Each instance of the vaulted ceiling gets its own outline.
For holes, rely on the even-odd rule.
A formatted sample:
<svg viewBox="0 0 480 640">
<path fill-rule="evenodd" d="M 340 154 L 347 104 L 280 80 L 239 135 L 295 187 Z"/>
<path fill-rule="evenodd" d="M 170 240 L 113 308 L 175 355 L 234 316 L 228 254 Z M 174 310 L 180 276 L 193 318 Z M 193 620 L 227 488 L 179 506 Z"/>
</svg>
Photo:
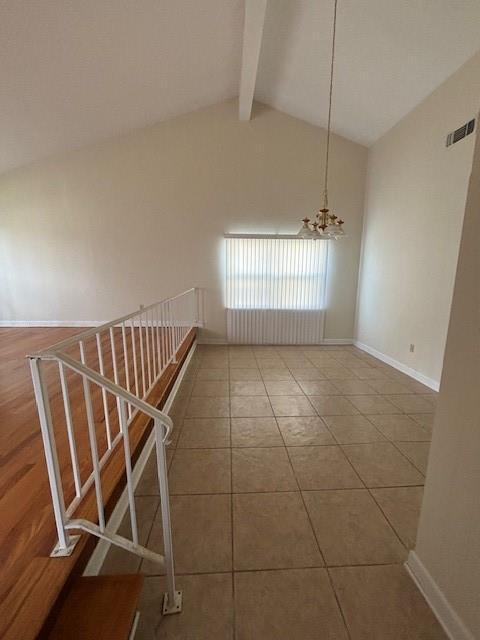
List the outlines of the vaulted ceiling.
<svg viewBox="0 0 480 640">
<path fill-rule="evenodd" d="M 0 172 L 57 153 L 112 136 L 239 95 L 245 0 L 4 0 L 0 4 Z M 480 48 L 480 1 L 470 0 L 339 0 L 333 128 L 348 138 L 369 145 L 391 127 Z M 268 0 L 256 81 L 255 98 L 291 115 L 322 126 L 326 123 L 332 0 Z"/>
</svg>

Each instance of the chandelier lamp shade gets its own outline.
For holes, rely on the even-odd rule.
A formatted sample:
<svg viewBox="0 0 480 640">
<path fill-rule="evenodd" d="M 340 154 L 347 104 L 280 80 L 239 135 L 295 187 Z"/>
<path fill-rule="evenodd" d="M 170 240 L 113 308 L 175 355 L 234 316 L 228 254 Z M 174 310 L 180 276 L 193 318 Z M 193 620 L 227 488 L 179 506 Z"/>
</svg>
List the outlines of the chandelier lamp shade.
<svg viewBox="0 0 480 640">
<path fill-rule="evenodd" d="M 301 228 L 297 235 L 303 239 L 337 239 L 346 235 L 343 229 L 344 221 L 328 208 L 328 182 L 331 127 L 333 85 L 336 35 L 337 4 L 339 0 L 334 0 L 331 56 L 328 119 L 325 158 L 324 191 L 323 194 L 323 206 L 316 215 L 313 221 L 307 217 L 303 218 Z"/>
</svg>

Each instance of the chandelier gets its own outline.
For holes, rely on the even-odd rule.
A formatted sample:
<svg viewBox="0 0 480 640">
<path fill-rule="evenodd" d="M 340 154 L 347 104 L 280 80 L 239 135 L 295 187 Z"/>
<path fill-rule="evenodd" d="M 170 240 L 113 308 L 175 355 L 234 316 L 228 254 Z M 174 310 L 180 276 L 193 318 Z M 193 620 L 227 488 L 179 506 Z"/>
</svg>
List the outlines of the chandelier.
<svg viewBox="0 0 480 640">
<path fill-rule="evenodd" d="M 336 239 L 345 235 L 343 228 L 344 221 L 328 209 L 328 178 L 331 125 L 332 100 L 336 30 L 337 6 L 337 0 L 334 0 L 331 59 L 330 74 L 329 101 L 326 148 L 325 157 L 325 167 L 323 201 L 323 206 L 316 215 L 312 222 L 307 216 L 302 221 L 303 225 L 297 235 L 299 238 L 308 239 Z"/>
</svg>

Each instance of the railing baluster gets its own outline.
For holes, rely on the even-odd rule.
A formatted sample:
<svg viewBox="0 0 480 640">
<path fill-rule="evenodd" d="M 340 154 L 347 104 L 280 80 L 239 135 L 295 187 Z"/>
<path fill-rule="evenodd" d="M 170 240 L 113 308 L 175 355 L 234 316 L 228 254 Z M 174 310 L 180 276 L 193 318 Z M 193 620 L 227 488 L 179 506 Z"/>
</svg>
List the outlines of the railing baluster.
<svg viewBox="0 0 480 640">
<path fill-rule="evenodd" d="M 120 418 L 120 428 L 122 433 L 124 446 L 125 462 L 127 489 L 129 503 L 132 535 L 133 544 L 138 544 L 138 531 L 136 514 L 134 492 L 132 476 L 130 442 L 126 417 L 125 404 L 125 400 L 119 398 L 120 406 L 119 412 Z"/>
<path fill-rule="evenodd" d="M 150 312 L 151 321 L 150 326 L 150 334 L 152 353 L 152 363 L 153 381 L 155 381 L 157 377 L 157 364 L 156 360 L 155 341 L 154 324 L 154 320 L 153 309 L 151 309 Z"/>
<path fill-rule="evenodd" d="M 130 381 L 129 362 L 127 345 L 126 334 L 126 329 L 125 324 L 126 323 L 122 322 L 121 327 L 122 335 L 122 339 L 124 358 L 125 375 L 126 387 L 129 392 L 130 390 Z M 132 407 L 130 403 L 128 403 L 127 406 L 128 413 L 128 417 L 131 418 L 132 412 Z"/>
<path fill-rule="evenodd" d="M 75 487 L 75 493 L 78 498 L 81 494 L 81 480 L 77 454 L 75 437 L 73 427 L 73 423 L 72 419 L 68 388 L 63 363 L 58 362 L 60 380 L 63 399 L 69 448 Z"/>
<path fill-rule="evenodd" d="M 109 334 L 110 332 L 110 342 L 111 348 L 113 369 L 114 375 L 114 381 L 117 386 L 119 383 L 119 376 L 117 359 L 115 342 L 114 329 L 113 327 L 110 327 Z M 118 417 L 120 422 L 120 399 L 117 395 L 116 400 Z"/>
<path fill-rule="evenodd" d="M 143 338 L 143 334 L 142 327 L 143 329 L 142 313 L 140 313 L 139 319 L 140 351 L 141 357 L 142 379 L 143 397 L 145 397 L 146 393 L 145 367 L 144 354 Z"/>
<path fill-rule="evenodd" d="M 159 307 L 158 304 L 155 308 L 156 316 L 156 330 L 157 352 L 158 372 L 159 376 L 163 371 L 161 357 L 161 344 L 160 340 L 159 319 Z"/>
<path fill-rule="evenodd" d="M 90 390 L 90 383 L 84 375 L 82 377 L 87 419 L 88 430 L 93 470 L 99 525 L 101 531 L 105 531 L 105 519 L 101 484 L 101 480 L 96 432 L 95 426 L 93 409 Z"/>
<path fill-rule="evenodd" d="M 115 341 L 113 327 L 111 327 L 109 332 L 110 336 L 110 343 L 111 347 L 112 359 L 114 378 L 115 384 L 119 385 L 118 384 L 118 370 L 116 354 Z"/>
<path fill-rule="evenodd" d="M 162 329 L 161 333 L 162 343 L 162 369 L 165 369 L 169 360 L 168 351 L 168 346 L 166 336 L 166 330 L 165 309 L 166 305 L 163 302 L 160 309 L 161 317 Z"/>
<path fill-rule="evenodd" d="M 55 437 L 53 429 L 47 389 L 43 378 L 42 363 L 39 358 L 31 358 L 30 363 L 35 397 L 38 409 L 40 424 L 52 500 L 55 521 L 57 530 L 58 540 L 58 549 L 66 553 L 71 543 L 69 535 L 65 528 L 66 518 L 64 498 L 60 470 L 58 461 Z"/>
<path fill-rule="evenodd" d="M 169 303 L 168 306 L 169 313 L 170 331 L 170 341 L 171 359 L 173 363 L 176 363 L 175 342 L 175 331 L 173 322 L 173 318 L 172 303 Z"/>
<path fill-rule="evenodd" d="M 150 350 L 149 328 L 148 321 L 148 310 L 145 314 L 145 330 L 146 352 L 147 361 L 148 383 L 148 391 L 150 390 L 152 383 L 151 371 Z"/>
<path fill-rule="evenodd" d="M 133 359 L 134 373 L 135 391 L 135 395 L 139 398 L 139 387 L 138 368 L 137 361 L 136 340 L 134 326 L 134 321 L 132 318 L 130 327 L 131 331 L 132 353 Z"/>
<path fill-rule="evenodd" d="M 158 365 L 158 357 L 156 335 L 156 326 L 155 313 L 155 309 L 151 308 L 151 330 L 152 344 L 153 362 L 154 380 L 156 380 L 160 372 Z"/>
<path fill-rule="evenodd" d="M 107 440 L 107 445 L 110 450 L 112 443 L 109 410 L 108 403 L 108 399 L 106 391 L 103 387 L 101 390 L 104 413 L 106 434 Z M 96 340 L 100 374 L 104 376 L 104 366 L 102 349 L 101 344 L 101 336 L 100 332 L 96 334 Z M 82 362 L 85 364 L 85 355 L 84 353 Z"/>
<path fill-rule="evenodd" d="M 168 601 L 172 607 L 175 600 L 175 579 L 173 559 L 173 554 L 170 510 L 168 484 L 168 473 L 164 437 L 165 439 L 165 427 L 156 419 L 154 422 L 157 462 L 157 468 L 161 506 L 165 564 L 167 575 Z"/>
</svg>

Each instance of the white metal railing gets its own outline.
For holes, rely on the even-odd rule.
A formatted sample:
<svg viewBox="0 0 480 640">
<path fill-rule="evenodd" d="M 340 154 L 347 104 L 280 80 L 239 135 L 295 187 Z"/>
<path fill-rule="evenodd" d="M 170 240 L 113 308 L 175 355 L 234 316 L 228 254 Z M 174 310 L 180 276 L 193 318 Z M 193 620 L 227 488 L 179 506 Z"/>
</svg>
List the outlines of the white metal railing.
<svg viewBox="0 0 480 640">
<path fill-rule="evenodd" d="M 174 297 L 155 303 L 108 323 L 85 331 L 29 356 L 36 402 L 38 410 L 58 541 L 51 555 L 57 557 L 71 554 L 79 536 L 70 534 L 74 530 L 87 532 L 149 560 L 159 563 L 166 570 L 168 590 L 164 598 L 164 613 L 175 613 L 181 610 L 181 595 L 175 588 L 165 445 L 173 425 L 170 417 L 148 402 L 149 396 L 167 367 L 177 361 L 177 354 L 192 328 L 203 325 L 203 297 L 199 289 L 193 288 Z M 132 472 L 129 428 L 140 412 L 153 421 L 155 439 L 164 543 L 164 555 L 151 551 L 139 543 Z M 108 529 L 102 487 L 102 471 L 111 455 L 123 443 L 124 463 L 131 529 L 131 540 Z M 93 521 L 75 517 L 75 513 L 92 487 L 95 493 L 97 520 Z M 64 455 L 59 456 L 59 446 Z"/>
</svg>

